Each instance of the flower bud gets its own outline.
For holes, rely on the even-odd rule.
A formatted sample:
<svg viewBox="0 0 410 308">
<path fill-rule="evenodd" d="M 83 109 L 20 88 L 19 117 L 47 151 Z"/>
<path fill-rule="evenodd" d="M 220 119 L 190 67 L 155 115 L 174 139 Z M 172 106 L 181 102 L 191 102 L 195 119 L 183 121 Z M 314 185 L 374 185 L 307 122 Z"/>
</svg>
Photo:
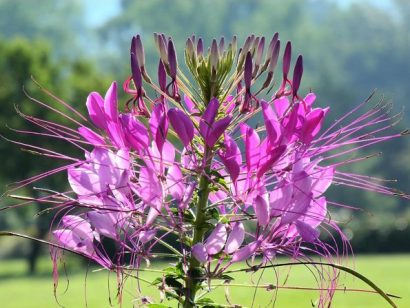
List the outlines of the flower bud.
<svg viewBox="0 0 410 308">
<path fill-rule="evenodd" d="M 168 59 L 169 63 L 170 77 L 174 80 L 176 79 L 177 73 L 177 58 L 175 49 L 172 41 L 171 38 L 168 42 Z"/>
<path fill-rule="evenodd" d="M 303 59 L 302 55 L 299 55 L 296 62 L 293 74 L 293 78 L 292 87 L 293 98 L 297 97 L 297 92 L 300 86 L 301 81 L 303 73 Z"/>
</svg>

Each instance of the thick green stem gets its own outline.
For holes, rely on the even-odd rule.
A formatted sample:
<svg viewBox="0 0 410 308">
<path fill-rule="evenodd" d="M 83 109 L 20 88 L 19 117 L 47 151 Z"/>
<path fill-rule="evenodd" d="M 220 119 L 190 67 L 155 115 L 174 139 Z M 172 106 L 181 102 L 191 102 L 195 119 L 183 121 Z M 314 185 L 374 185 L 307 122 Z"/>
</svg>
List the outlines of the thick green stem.
<svg viewBox="0 0 410 308">
<path fill-rule="evenodd" d="M 203 241 L 205 230 L 206 232 L 205 224 L 206 220 L 206 216 L 205 211 L 207 206 L 209 194 L 209 180 L 208 178 L 210 170 L 210 166 L 208 164 L 204 171 L 204 175 L 201 176 L 199 186 L 199 197 L 197 206 L 196 211 L 196 216 L 194 224 L 192 246 L 198 243 Z M 201 282 L 195 277 L 199 271 L 201 264 L 191 255 L 189 262 L 188 274 L 186 278 L 186 295 L 184 304 L 183 308 L 188 308 L 195 307 L 195 297 L 198 287 Z M 208 152 L 205 152 L 205 157 L 207 157 Z"/>
</svg>

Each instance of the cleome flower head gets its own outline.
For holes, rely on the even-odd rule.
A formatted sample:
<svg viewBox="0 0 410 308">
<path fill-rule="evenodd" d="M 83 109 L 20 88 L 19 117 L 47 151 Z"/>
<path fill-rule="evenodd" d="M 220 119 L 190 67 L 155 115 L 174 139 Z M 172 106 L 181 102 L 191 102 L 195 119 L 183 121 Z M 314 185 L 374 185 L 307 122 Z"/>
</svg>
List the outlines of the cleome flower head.
<svg viewBox="0 0 410 308">
<path fill-rule="evenodd" d="M 197 307 L 200 300 L 199 291 L 210 291 L 214 280 L 226 280 L 233 264 L 245 262 L 250 272 L 276 265 L 278 256 L 286 256 L 302 264 L 311 263 L 314 255 L 330 264 L 338 264 L 338 257 L 349 252 L 347 240 L 329 213 L 329 207 L 344 206 L 328 200 L 325 193 L 332 184 L 345 185 L 391 195 L 398 193 L 365 176 L 341 171 L 340 167 L 363 160 L 369 157 L 351 158 L 350 154 L 363 148 L 403 135 L 386 132 L 395 116 L 389 116 L 383 103 L 367 110 L 367 100 L 323 130 L 329 108 L 315 106 L 315 93 L 299 94 L 303 70 L 303 57 L 298 55 L 293 68 L 291 43 L 282 44 L 277 33 L 269 40 L 251 34 L 239 48 L 235 37 L 229 42 L 214 39 L 206 50 L 203 40 L 194 36 L 187 39 L 184 57 L 190 76 L 186 76 L 179 68 L 176 49 L 172 40 L 163 34 L 155 34 L 155 42 L 159 51 L 158 82 L 146 71 L 144 50 L 140 35 L 132 38 L 130 53 L 131 74 L 122 87 L 128 98 L 126 102 L 118 102 L 119 86 L 114 81 L 104 95 L 92 91 L 86 100 L 88 119 L 79 121 L 72 119 L 76 130 L 51 123 L 45 126 L 41 120 L 30 117 L 31 121 L 47 130 L 50 135 L 67 141 L 82 150 L 85 156 L 78 159 L 44 149 L 42 153 L 70 162 L 65 166 L 47 174 L 66 171 L 71 191 L 52 195 L 37 201 L 53 200 L 64 214 L 53 230 L 54 246 L 85 256 L 108 270 L 132 276 L 147 262 L 159 256 L 173 257 L 181 272 L 164 275 L 157 283 L 166 296 L 175 299 L 184 307 Z M 319 307 L 331 301 L 337 286 L 338 266 L 329 271 L 322 268 Z M 344 243 L 342 250 L 336 244 L 333 236 L 339 236 Z M 107 241 L 115 242 L 115 252 L 106 248 Z M 39 179 L 41 175 L 25 181 L 24 185 Z M 142 305 L 154 300 L 143 297 Z M 328 281 L 327 288 L 323 288 L 323 280 Z"/>
</svg>

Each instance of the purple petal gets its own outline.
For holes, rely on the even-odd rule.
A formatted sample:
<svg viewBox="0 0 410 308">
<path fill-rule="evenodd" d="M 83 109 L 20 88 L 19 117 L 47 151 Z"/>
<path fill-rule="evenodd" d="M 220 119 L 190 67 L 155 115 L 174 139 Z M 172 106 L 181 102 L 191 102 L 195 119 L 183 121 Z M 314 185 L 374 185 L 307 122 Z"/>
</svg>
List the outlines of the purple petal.
<svg viewBox="0 0 410 308">
<path fill-rule="evenodd" d="M 149 121 L 151 132 L 160 153 L 161 151 L 162 153 L 162 149 L 165 142 L 168 130 L 168 119 L 164 111 L 164 106 L 161 104 L 156 104 L 158 105 L 154 106 L 151 118 Z"/>
<path fill-rule="evenodd" d="M 202 243 L 198 243 L 194 245 L 193 245 L 191 249 L 191 252 L 194 257 L 201 263 L 205 263 L 207 261 L 208 257 L 205 247 Z"/>
<path fill-rule="evenodd" d="M 278 119 L 281 119 L 285 114 L 285 113 L 289 107 L 289 101 L 287 97 L 280 97 L 282 98 L 275 99 L 273 102 Z"/>
<path fill-rule="evenodd" d="M 207 253 L 210 255 L 214 255 L 220 252 L 224 246 L 227 239 L 227 232 L 226 228 L 224 224 L 217 224 L 217 225 L 208 238 L 205 245 Z"/>
<path fill-rule="evenodd" d="M 260 143 L 260 139 L 258 135 L 252 128 L 247 125 L 243 123 L 240 124 L 240 129 L 245 145 L 245 149 L 246 161 L 248 172 L 250 172 L 254 170 L 259 163 L 260 154 L 259 147 Z"/>
<path fill-rule="evenodd" d="M 88 168 L 84 167 L 79 167 L 75 168 L 71 166 L 68 170 L 68 180 L 71 187 L 74 192 L 78 195 L 90 195 L 102 192 L 101 189 L 99 176 L 92 170 Z"/>
<path fill-rule="evenodd" d="M 150 230 L 146 231 L 141 231 L 139 235 L 139 238 L 142 243 L 145 244 L 150 241 L 154 238 L 156 234 L 156 230 Z"/>
<path fill-rule="evenodd" d="M 89 115 L 92 121 L 97 127 L 101 129 L 105 129 L 106 125 L 106 120 L 105 115 L 103 111 L 104 105 L 104 101 L 100 94 L 96 92 L 91 92 L 87 98 L 87 100 L 86 104 L 88 111 Z"/>
<path fill-rule="evenodd" d="M 328 167 L 326 168 L 325 168 L 321 171 L 313 174 L 312 177 L 313 177 L 312 190 L 314 197 L 317 197 L 323 194 L 330 186 L 332 184 L 333 178 L 335 171 L 334 167 Z"/>
<path fill-rule="evenodd" d="M 130 147 L 137 151 L 142 151 L 146 150 L 149 144 L 149 135 L 147 130 L 145 126 L 140 122 L 131 114 L 122 114 L 120 117 L 121 124 L 124 129 L 125 138 Z"/>
<path fill-rule="evenodd" d="M 206 138 L 208 137 L 209 133 L 214 122 L 218 111 L 219 105 L 219 101 L 215 98 L 213 98 L 209 103 L 202 116 L 199 126 L 200 132 L 203 137 Z"/>
<path fill-rule="evenodd" d="M 108 119 L 116 123 L 118 122 L 118 108 L 117 103 L 118 105 L 117 98 L 117 86 L 116 82 L 113 82 L 110 87 L 106 93 L 104 100 L 104 110 L 106 115 Z"/>
<path fill-rule="evenodd" d="M 101 136 L 90 129 L 86 127 L 82 126 L 83 127 L 79 127 L 78 130 L 79 134 L 90 143 L 95 146 L 104 146 L 105 144 L 105 142 L 102 136 Z"/>
<path fill-rule="evenodd" d="M 185 186 L 183 180 L 184 180 L 181 169 L 178 165 L 174 164 L 168 169 L 167 178 L 167 183 L 168 189 L 172 197 L 176 200 L 181 201 L 183 197 L 184 191 Z"/>
<path fill-rule="evenodd" d="M 116 225 L 118 223 L 115 218 L 114 214 L 110 212 L 103 212 L 91 211 L 87 213 L 87 217 L 89 220 L 91 224 L 99 234 L 103 235 L 110 238 L 115 239 L 117 238 Z"/>
<path fill-rule="evenodd" d="M 226 130 L 229 125 L 231 120 L 231 116 L 228 116 L 224 118 L 219 120 L 213 124 L 210 132 L 206 141 L 207 145 L 212 148 L 218 140 L 220 137 Z"/>
<path fill-rule="evenodd" d="M 298 232 L 304 241 L 312 243 L 316 241 L 318 238 L 320 234 L 319 230 L 318 230 L 314 228 L 302 221 L 298 220 L 297 222 L 296 220 L 296 227 Z"/>
<path fill-rule="evenodd" d="M 138 195 L 143 201 L 145 203 L 157 207 L 161 206 L 162 200 L 162 188 L 161 184 L 158 179 L 154 170 L 145 167 L 141 167 L 140 170 L 138 183 L 139 187 L 137 191 Z"/>
<path fill-rule="evenodd" d="M 231 262 L 233 263 L 245 261 L 246 260 L 254 254 L 259 245 L 259 243 L 258 241 L 254 241 L 243 247 L 237 251 L 233 254 Z"/>
<path fill-rule="evenodd" d="M 255 198 L 254 203 L 254 208 L 257 219 L 260 226 L 266 226 L 270 221 L 269 208 L 269 204 L 267 200 L 263 197 L 259 195 Z"/>
<path fill-rule="evenodd" d="M 283 216 L 281 220 L 282 224 L 285 224 L 293 222 L 301 216 L 305 214 L 311 201 L 313 196 L 311 192 L 311 186 L 312 182 L 310 177 L 305 172 L 301 172 L 295 177 L 293 185 L 294 186 L 293 193 L 293 202 L 291 206 Z"/>
<path fill-rule="evenodd" d="M 64 226 L 68 229 L 72 230 L 81 240 L 88 241 L 92 242 L 92 241 L 94 237 L 93 232 L 89 223 L 81 217 L 73 215 L 66 215 L 62 218 L 62 222 Z"/>
<path fill-rule="evenodd" d="M 279 122 L 278 122 L 276 114 L 274 112 L 267 102 L 263 101 L 262 100 L 261 104 L 266 130 L 269 144 L 271 147 L 275 146 L 281 134 L 281 130 Z"/>
<path fill-rule="evenodd" d="M 224 139 L 224 143 L 225 151 L 219 151 L 218 153 L 222 161 L 231 177 L 232 181 L 235 182 L 239 176 L 240 170 L 240 166 L 242 162 L 242 158 L 241 153 L 239 148 L 233 139 L 227 134 L 225 134 Z"/>
<path fill-rule="evenodd" d="M 244 240 L 245 236 L 245 232 L 244 225 L 240 222 L 236 222 L 233 227 L 231 232 L 228 237 L 225 247 L 224 252 L 228 254 L 231 254 L 238 250 L 238 249 L 242 244 Z"/>
<path fill-rule="evenodd" d="M 270 215 L 273 217 L 279 216 L 283 214 L 284 214 L 285 210 L 288 206 L 292 198 L 292 191 L 293 193 L 292 185 L 286 184 L 278 184 L 279 187 L 276 188 L 271 192 L 269 197 L 270 201 Z"/>
<path fill-rule="evenodd" d="M 313 109 L 306 117 L 306 121 L 303 128 L 302 133 L 302 141 L 307 144 L 308 144 L 312 141 L 314 136 L 320 131 L 322 123 L 326 113 L 327 113 L 327 109 L 316 108 L 318 109 Z"/>
<path fill-rule="evenodd" d="M 271 151 L 266 156 L 267 159 L 263 162 L 258 170 L 257 175 L 258 178 L 262 177 L 266 172 L 272 168 L 274 164 L 275 164 L 285 151 L 287 147 L 286 145 L 281 145 Z"/>
<path fill-rule="evenodd" d="M 184 96 L 184 101 L 187 108 L 190 113 L 198 112 L 194 103 L 189 96 L 185 95 Z"/>
<path fill-rule="evenodd" d="M 314 228 L 315 228 L 320 225 L 323 220 L 325 219 L 327 212 L 327 204 L 325 196 L 320 198 L 316 199 L 312 200 L 312 201 L 307 211 L 302 220 L 305 223 L 309 225 Z"/>
<path fill-rule="evenodd" d="M 168 115 L 170 122 L 176 133 L 178 135 L 185 147 L 187 147 L 193 138 L 194 134 L 194 127 L 192 122 L 188 116 L 185 113 L 178 109 L 174 108 L 173 108 L 168 111 Z"/>
</svg>

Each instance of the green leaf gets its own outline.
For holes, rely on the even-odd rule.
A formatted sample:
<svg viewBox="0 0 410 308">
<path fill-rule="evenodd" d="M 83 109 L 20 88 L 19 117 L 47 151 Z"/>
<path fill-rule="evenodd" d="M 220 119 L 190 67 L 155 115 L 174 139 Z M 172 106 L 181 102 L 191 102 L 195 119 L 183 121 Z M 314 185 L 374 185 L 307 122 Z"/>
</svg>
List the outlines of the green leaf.
<svg viewBox="0 0 410 308">
<path fill-rule="evenodd" d="M 151 285 L 157 285 L 161 283 L 162 283 L 162 277 L 158 277 L 154 279 L 151 283 Z"/>
<path fill-rule="evenodd" d="M 148 304 L 147 307 L 150 308 L 170 308 L 172 307 L 161 304 Z"/>
</svg>

